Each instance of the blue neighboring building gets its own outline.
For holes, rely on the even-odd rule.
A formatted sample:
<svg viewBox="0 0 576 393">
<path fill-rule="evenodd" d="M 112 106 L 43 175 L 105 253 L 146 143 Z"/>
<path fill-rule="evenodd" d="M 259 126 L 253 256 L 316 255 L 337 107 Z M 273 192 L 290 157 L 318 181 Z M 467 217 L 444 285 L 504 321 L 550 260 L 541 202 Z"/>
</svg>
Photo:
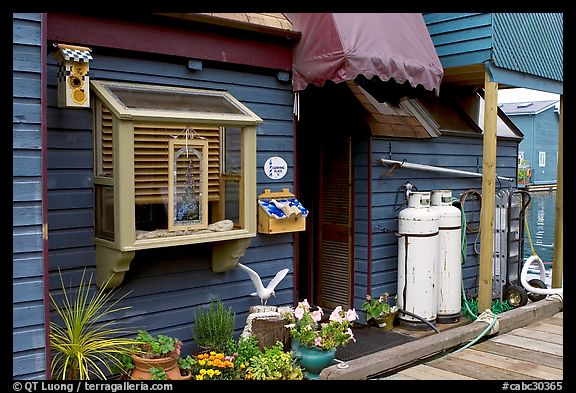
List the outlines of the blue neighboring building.
<svg viewBox="0 0 576 393">
<path fill-rule="evenodd" d="M 559 110 L 559 100 L 554 100 L 543 101 L 508 103 L 499 104 L 500 109 L 505 113 L 524 134 L 524 138 L 520 144 L 518 154 L 519 166 L 525 166 L 531 173 L 528 184 L 535 185 L 555 185 L 557 180 L 558 148 Z"/>
</svg>

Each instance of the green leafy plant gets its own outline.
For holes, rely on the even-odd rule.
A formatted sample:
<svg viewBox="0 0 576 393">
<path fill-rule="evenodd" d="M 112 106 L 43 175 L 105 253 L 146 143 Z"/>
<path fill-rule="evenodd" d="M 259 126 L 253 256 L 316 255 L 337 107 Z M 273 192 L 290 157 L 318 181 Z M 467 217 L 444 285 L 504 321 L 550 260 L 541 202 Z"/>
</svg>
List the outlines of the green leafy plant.
<svg viewBox="0 0 576 393">
<path fill-rule="evenodd" d="M 63 299 L 60 304 L 50 292 L 49 297 L 52 305 L 62 322 L 50 321 L 50 345 L 52 353 L 51 368 L 52 379 L 69 380 L 107 379 L 107 375 L 112 374 L 114 369 L 126 370 L 121 360 L 123 356 L 129 354 L 135 341 L 132 339 L 119 337 L 129 332 L 112 326 L 118 321 L 109 317 L 113 314 L 131 307 L 117 305 L 127 294 L 115 300 L 111 300 L 117 291 L 106 289 L 110 280 L 91 294 L 92 274 L 86 282 L 84 269 L 82 274 L 75 298 L 71 298 L 64 284 L 61 273 L 59 269 L 60 280 L 63 294 Z"/>
<path fill-rule="evenodd" d="M 213 350 L 217 352 L 223 352 L 226 348 L 228 341 L 233 338 L 234 328 L 234 323 L 235 315 L 231 308 L 226 308 L 221 300 L 217 299 L 212 301 L 207 310 L 201 307 L 197 309 L 195 317 L 195 322 L 193 326 L 192 333 L 193 340 L 197 343 L 198 346 L 206 350 Z"/>
<path fill-rule="evenodd" d="M 303 380 L 303 374 L 302 370 L 290 353 L 284 352 L 282 342 L 276 342 L 276 344 L 250 359 L 250 364 L 246 370 L 245 379 L 250 380 Z"/>
<path fill-rule="evenodd" d="M 387 314 L 399 312 L 396 303 L 392 306 L 388 302 L 389 297 L 389 293 L 384 293 L 377 298 L 374 298 L 369 294 L 366 295 L 366 301 L 361 305 L 361 310 L 366 312 L 367 316 L 367 320 L 374 319 Z"/>
<path fill-rule="evenodd" d="M 152 381 L 153 380 L 167 380 L 168 378 L 164 369 L 159 367 L 153 367 L 148 370 L 150 372 Z"/>
<path fill-rule="evenodd" d="M 518 182 L 521 184 L 525 184 L 529 182 L 531 178 L 532 174 L 532 170 L 527 164 L 526 160 L 522 159 L 519 164 L 518 167 Z"/>
<path fill-rule="evenodd" d="M 135 348 L 135 352 L 138 356 L 149 359 L 153 359 L 171 357 L 179 359 L 182 343 L 179 339 L 160 334 L 156 336 L 151 335 L 150 333 L 144 330 L 139 330 L 136 339 L 137 343 Z"/>
<path fill-rule="evenodd" d="M 253 357 L 258 356 L 262 353 L 260 349 L 258 340 L 253 336 L 244 337 L 240 336 L 236 341 L 230 339 L 226 347 L 225 353 L 232 354 L 236 357 L 234 361 L 236 374 L 233 379 L 244 379 L 245 375 L 250 364 L 250 361 Z"/>
<path fill-rule="evenodd" d="M 355 340 L 352 330 L 351 331 L 352 322 L 358 318 L 356 311 L 352 308 L 344 312 L 341 306 L 337 306 L 332 312 L 327 322 L 322 323 L 323 310 L 319 307 L 313 310 L 305 298 L 304 302 L 299 302 L 296 308 L 286 307 L 279 307 L 278 312 L 290 323 L 286 325 L 290 332 L 292 339 L 296 339 L 300 345 L 322 349 L 333 349 L 339 346 L 347 344 L 351 340 Z"/>
<path fill-rule="evenodd" d="M 183 358 L 179 358 L 177 364 L 178 362 L 178 367 L 182 370 L 191 370 L 194 362 L 194 359 L 190 356 L 192 355 L 187 355 L 187 356 Z"/>
</svg>

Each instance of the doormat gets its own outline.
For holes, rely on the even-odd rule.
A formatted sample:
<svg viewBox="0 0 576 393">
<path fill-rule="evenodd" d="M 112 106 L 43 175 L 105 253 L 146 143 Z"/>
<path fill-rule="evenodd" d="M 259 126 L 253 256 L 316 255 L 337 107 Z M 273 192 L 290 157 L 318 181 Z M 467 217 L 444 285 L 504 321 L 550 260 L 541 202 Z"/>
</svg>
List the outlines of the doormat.
<svg viewBox="0 0 576 393">
<path fill-rule="evenodd" d="M 356 342 L 350 341 L 344 346 L 337 347 L 335 358 L 341 361 L 348 361 L 409 342 L 417 338 L 374 327 L 364 327 L 352 328 Z"/>
</svg>

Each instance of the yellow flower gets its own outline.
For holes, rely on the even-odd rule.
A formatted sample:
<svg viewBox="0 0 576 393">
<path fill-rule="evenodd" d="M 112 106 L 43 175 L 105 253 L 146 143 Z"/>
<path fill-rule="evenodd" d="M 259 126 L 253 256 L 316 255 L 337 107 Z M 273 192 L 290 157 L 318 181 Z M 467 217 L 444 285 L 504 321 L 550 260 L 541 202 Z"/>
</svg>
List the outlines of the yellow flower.
<svg viewBox="0 0 576 393">
<path fill-rule="evenodd" d="M 203 380 L 203 376 L 202 375 L 198 375 L 194 378 L 197 380 Z"/>
<path fill-rule="evenodd" d="M 211 377 L 215 376 L 214 375 L 214 370 L 210 369 L 208 371 L 207 369 L 207 374 Z"/>
<path fill-rule="evenodd" d="M 206 361 L 204 360 L 199 360 L 198 363 L 200 366 L 204 366 L 206 363 Z"/>
<path fill-rule="evenodd" d="M 220 370 L 215 370 L 214 373 L 214 375 L 218 376 L 222 374 L 221 373 Z"/>
<path fill-rule="evenodd" d="M 207 369 L 202 369 L 199 371 L 200 375 L 205 375 L 207 371 L 205 370 Z"/>
</svg>

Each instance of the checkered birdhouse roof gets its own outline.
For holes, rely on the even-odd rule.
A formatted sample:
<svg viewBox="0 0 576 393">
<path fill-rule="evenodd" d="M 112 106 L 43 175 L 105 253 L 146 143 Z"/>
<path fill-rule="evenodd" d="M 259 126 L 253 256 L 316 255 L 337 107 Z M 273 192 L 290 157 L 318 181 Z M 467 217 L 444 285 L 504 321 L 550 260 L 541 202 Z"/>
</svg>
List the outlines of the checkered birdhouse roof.
<svg viewBox="0 0 576 393">
<path fill-rule="evenodd" d="M 66 61 L 87 62 L 93 59 L 90 53 L 90 48 L 82 49 L 74 48 L 70 48 L 63 46 L 59 46 L 57 51 L 56 57 Z"/>
</svg>

